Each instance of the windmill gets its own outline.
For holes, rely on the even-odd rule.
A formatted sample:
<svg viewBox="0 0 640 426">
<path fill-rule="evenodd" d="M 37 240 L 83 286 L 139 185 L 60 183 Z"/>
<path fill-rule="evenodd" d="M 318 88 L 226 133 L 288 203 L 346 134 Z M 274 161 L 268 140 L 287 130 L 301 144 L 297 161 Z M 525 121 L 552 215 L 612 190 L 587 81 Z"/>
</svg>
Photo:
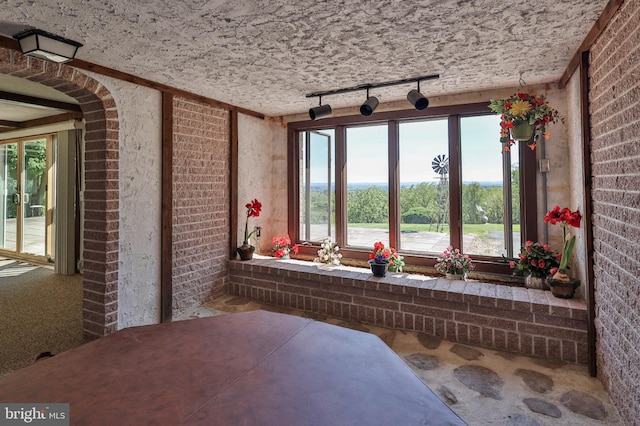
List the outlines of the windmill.
<svg viewBox="0 0 640 426">
<path fill-rule="evenodd" d="M 432 169 L 439 175 L 438 194 L 438 211 L 436 227 L 436 232 L 442 232 L 444 229 L 444 224 L 448 222 L 449 198 L 448 176 L 449 166 L 449 159 L 446 155 L 442 154 L 436 156 L 432 161 Z"/>
</svg>

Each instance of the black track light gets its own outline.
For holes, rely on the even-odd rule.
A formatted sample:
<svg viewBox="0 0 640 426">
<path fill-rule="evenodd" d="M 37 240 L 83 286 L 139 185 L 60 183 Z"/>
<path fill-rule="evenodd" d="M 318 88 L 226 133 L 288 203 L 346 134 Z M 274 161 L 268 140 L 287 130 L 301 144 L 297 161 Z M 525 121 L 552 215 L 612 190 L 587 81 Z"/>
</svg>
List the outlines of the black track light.
<svg viewBox="0 0 640 426">
<path fill-rule="evenodd" d="M 312 120 L 314 120 L 330 116 L 332 115 L 332 110 L 330 105 L 322 105 L 322 98 L 323 97 L 319 96 L 319 106 L 309 109 L 309 115 Z"/>
<path fill-rule="evenodd" d="M 418 79 L 417 83 L 418 87 L 416 91 L 416 89 L 412 89 L 407 95 L 407 100 L 414 106 L 416 110 L 423 110 L 427 108 L 429 104 L 428 99 L 420 93 L 420 82 Z"/>
<path fill-rule="evenodd" d="M 360 110 L 361 115 L 366 116 L 370 116 L 375 110 L 379 104 L 379 102 L 378 98 L 374 96 L 372 97 L 369 96 L 369 90 L 367 87 L 367 98 L 365 102 L 361 105 Z"/>
</svg>

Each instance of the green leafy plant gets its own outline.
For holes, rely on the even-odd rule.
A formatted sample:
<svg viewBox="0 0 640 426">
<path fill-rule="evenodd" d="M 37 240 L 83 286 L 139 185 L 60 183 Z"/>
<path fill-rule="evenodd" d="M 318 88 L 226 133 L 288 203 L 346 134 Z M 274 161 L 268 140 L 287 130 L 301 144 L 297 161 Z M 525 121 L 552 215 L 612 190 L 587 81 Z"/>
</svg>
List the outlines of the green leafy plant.
<svg viewBox="0 0 640 426">
<path fill-rule="evenodd" d="M 369 260 L 379 264 L 389 264 L 389 269 L 393 272 L 401 272 L 405 266 L 404 257 L 399 254 L 393 247 L 386 248 L 382 242 L 376 242 L 372 251 L 369 255 Z"/>
</svg>

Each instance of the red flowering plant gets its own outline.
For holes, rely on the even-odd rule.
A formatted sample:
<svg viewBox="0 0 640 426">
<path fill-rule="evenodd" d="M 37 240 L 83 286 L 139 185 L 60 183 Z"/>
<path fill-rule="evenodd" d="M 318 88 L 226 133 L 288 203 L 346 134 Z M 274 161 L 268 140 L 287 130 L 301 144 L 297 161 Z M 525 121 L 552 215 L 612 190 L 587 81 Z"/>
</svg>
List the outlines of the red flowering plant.
<svg viewBox="0 0 640 426">
<path fill-rule="evenodd" d="M 561 209 L 559 206 L 555 206 L 552 210 L 548 211 L 544 218 L 544 223 L 550 223 L 553 225 L 560 223 L 562 224 L 563 234 L 563 245 L 560 263 L 558 267 L 561 270 L 566 270 L 574 247 L 576 237 L 570 235 L 569 230 L 570 227 L 575 227 L 579 229 L 582 217 L 578 210 L 572 212 L 566 207 Z"/>
<path fill-rule="evenodd" d="M 272 242 L 274 245 L 273 253 L 274 257 L 279 258 L 288 258 L 291 252 L 297 254 L 300 247 L 296 244 L 292 246 L 292 242 L 288 234 L 283 237 L 273 237 Z"/>
<path fill-rule="evenodd" d="M 395 272 L 402 272 L 405 265 L 404 257 L 399 254 L 393 247 L 386 248 L 382 242 L 375 242 L 372 252 L 369 253 L 369 261 L 374 263 L 381 264 L 389 264 L 389 269 Z"/>
<path fill-rule="evenodd" d="M 536 143 L 541 135 L 545 139 L 549 138 L 548 124 L 557 122 L 560 119 L 558 111 L 551 106 L 544 98 L 544 96 L 537 96 L 532 93 L 519 92 L 506 99 L 491 100 L 489 106 L 490 110 L 501 115 L 501 134 L 500 141 L 503 145 L 504 151 L 509 151 L 511 146 L 515 143 L 509 130 L 520 124 L 525 122 L 533 126 L 535 135 L 532 142 L 528 143 L 531 150 L 535 149 Z"/>
<path fill-rule="evenodd" d="M 559 254 L 552 249 L 548 244 L 542 244 L 538 242 L 526 241 L 522 248 L 517 262 L 511 261 L 509 266 L 514 270 L 514 274 L 522 276 L 529 275 L 536 277 L 544 278 L 555 272 L 560 263 L 559 258 Z"/>
<path fill-rule="evenodd" d="M 257 229 L 255 229 L 249 233 L 248 230 L 248 221 L 250 217 L 259 217 L 262 208 L 262 204 L 256 199 L 253 199 L 251 202 L 246 204 L 246 218 L 244 234 L 243 246 L 248 246 L 250 237 L 255 233 L 256 233 Z"/>
</svg>

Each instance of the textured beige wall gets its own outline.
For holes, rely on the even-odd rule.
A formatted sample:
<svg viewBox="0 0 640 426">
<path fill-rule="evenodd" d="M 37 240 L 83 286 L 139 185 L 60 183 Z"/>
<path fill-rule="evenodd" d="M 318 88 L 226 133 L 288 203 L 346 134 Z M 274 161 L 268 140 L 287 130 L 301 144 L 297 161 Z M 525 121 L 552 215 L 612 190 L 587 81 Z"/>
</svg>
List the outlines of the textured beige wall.
<svg viewBox="0 0 640 426">
<path fill-rule="evenodd" d="M 120 126 L 120 167 L 119 171 L 120 225 L 119 231 L 120 237 L 118 271 L 118 328 L 157 323 L 160 318 L 160 279 L 161 161 L 161 97 L 158 91 L 94 73 L 86 73 L 107 87 L 112 94 L 118 109 Z"/>
<path fill-rule="evenodd" d="M 256 198 L 263 204 L 263 210 L 258 218 L 253 217 L 249 219 L 249 231 L 256 225 L 262 228 L 261 237 L 258 242 L 252 241 L 259 253 L 270 254 L 272 237 L 285 235 L 287 231 L 287 152 L 286 147 L 287 131 L 285 126 L 278 122 L 267 119 L 263 120 L 245 115 L 239 113 L 238 126 L 239 175 L 238 204 L 238 221 L 237 238 L 238 244 L 242 244 L 245 222 L 246 204 L 251 200 Z"/>
</svg>

